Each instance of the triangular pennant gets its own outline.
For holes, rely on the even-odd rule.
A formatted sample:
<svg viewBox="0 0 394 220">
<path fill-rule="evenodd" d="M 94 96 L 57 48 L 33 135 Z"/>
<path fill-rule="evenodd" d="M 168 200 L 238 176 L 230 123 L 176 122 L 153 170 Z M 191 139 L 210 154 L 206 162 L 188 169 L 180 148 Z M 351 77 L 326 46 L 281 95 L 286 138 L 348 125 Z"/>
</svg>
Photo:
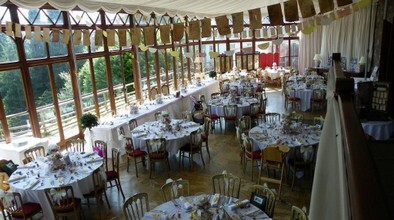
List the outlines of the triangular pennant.
<svg viewBox="0 0 394 220">
<path fill-rule="evenodd" d="M 194 21 L 189 22 L 189 40 L 200 40 L 201 38 L 200 29 L 201 31 L 200 26 L 200 21 L 198 20 Z"/>
<path fill-rule="evenodd" d="M 327 12 L 335 10 L 334 9 L 334 4 L 332 0 L 319 0 L 320 15 L 321 14 L 323 14 Z"/>
<path fill-rule="evenodd" d="M 181 41 L 184 35 L 184 31 L 185 31 L 184 27 L 184 23 L 176 23 L 174 24 L 173 25 L 173 41 Z"/>
<path fill-rule="evenodd" d="M 271 43 L 261 43 L 263 44 L 259 44 L 258 47 L 259 49 L 264 50 L 268 48 L 270 44 Z"/>
<path fill-rule="evenodd" d="M 228 19 L 226 15 L 224 15 L 215 18 L 217 25 L 217 29 L 220 35 L 226 35 L 231 33 L 231 32 Z"/>
<path fill-rule="evenodd" d="M 21 24 L 17 23 L 15 23 L 15 37 L 20 38 L 22 37 L 21 30 Z"/>
<path fill-rule="evenodd" d="M 139 45 L 141 40 L 141 28 L 137 27 L 135 28 L 133 28 L 131 33 L 132 35 L 132 45 Z"/>
<path fill-rule="evenodd" d="M 251 29 L 261 29 L 262 25 L 261 9 L 259 8 L 255 8 L 257 9 L 248 10 L 249 14 L 250 26 Z"/>
<path fill-rule="evenodd" d="M 208 53 L 210 54 L 209 55 L 211 59 L 214 59 L 218 57 L 219 53 L 217 52 L 212 51 Z"/>
<path fill-rule="evenodd" d="M 153 26 L 148 26 L 143 28 L 144 35 L 145 45 L 154 45 L 155 43 L 155 27 Z"/>
<path fill-rule="evenodd" d="M 180 53 L 179 51 L 170 51 L 170 55 L 174 57 L 179 57 Z"/>
<path fill-rule="evenodd" d="M 156 53 L 157 52 L 157 48 L 154 48 L 150 47 L 149 50 L 150 53 Z"/>
<path fill-rule="evenodd" d="M 98 29 L 96 30 L 95 31 L 95 46 L 102 46 L 103 35 L 103 31 L 102 29 Z M 63 35 L 63 39 L 64 41 L 64 37 Z M 64 31 L 63 34 L 64 36 Z"/>
<path fill-rule="evenodd" d="M 140 45 L 139 46 L 140 50 L 144 52 L 148 50 L 148 47 L 143 44 L 142 44 Z"/>
<path fill-rule="evenodd" d="M 55 28 L 53 29 L 52 30 L 52 42 L 59 42 L 60 37 L 60 33 L 59 29 Z M 77 30 L 74 32 L 74 42 L 75 40 L 75 33 Z"/>
<path fill-rule="evenodd" d="M 7 21 L 6 24 L 6 35 L 7 35 L 12 37 L 13 35 L 12 25 L 13 23 L 9 21 Z"/>
<path fill-rule="evenodd" d="M 160 27 L 160 35 L 161 41 L 165 44 L 167 43 L 171 43 L 170 38 L 170 25 L 163 25 L 161 26 Z"/>
<path fill-rule="evenodd" d="M 127 46 L 126 34 L 126 30 L 124 29 L 118 29 L 118 33 L 119 45 L 120 47 L 125 46 Z"/>
<path fill-rule="evenodd" d="M 244 19 L 243 14 L 243 12 L 238 12 L 240 13 L 236 13 L 232 14 L 232 19 L 233 27 L 232 25 L 233 34 L 236 33 L 241 33 L 243 30 L 243 25 L 244 27 L 243 23 L 244 23 L 243 17 Z"/>
<path fill-rule="evenodd" d="M 299 21 L 298 10 L 298 5 L 296 0 L 290 0 L 285 2 L 284 1 L 284 6 L 285 20 L 289 22 Z"/>
<path fill-rule="evenodd" d="M 211 25 L 211 20 L 210 18 L 206 18 L 201 20 L 201 36 L 202 38 L 207 37 L 211 37 L 212 30 Z"/>
<path fill-rule="evenodd" d="M 272 41 L 273 44 L 278 45 L 282 44 L 283 40 L 283 38 L 279 38 L 277 39 Z"/>
<path fill-rule="evenodd" d="M 283 22 L 283 17 L 282 13 L 281 4 L 280 3 L 276 4 L 267 6 L 269 16 L 270 24 L 273 25 L 281 25 Z"/>
<path fill-rule="evenodd" d="M 316 14 L 314 6 L 312 0 L 298 0 L 299 5 L 301 13 L 303 18 L 307 18 L 315 15 Z"/>
<path fill-rule="evenodd" d="M 31 39 L 31 26 L 30 25 L 26 25 L 25 28 L 25 38 L 27 39 Z"/>
</svg>

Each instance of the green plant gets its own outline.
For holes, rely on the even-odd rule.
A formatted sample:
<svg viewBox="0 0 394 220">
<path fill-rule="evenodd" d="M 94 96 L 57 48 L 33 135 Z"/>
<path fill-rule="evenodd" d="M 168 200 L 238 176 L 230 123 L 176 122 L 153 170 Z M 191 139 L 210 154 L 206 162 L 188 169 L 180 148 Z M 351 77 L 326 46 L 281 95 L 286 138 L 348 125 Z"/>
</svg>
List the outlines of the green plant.
<svg viewBox="0 0 394 220">
<path fill-rule="evenodd" d="M 88 128 L 91 129 L 93 127 L 98 125 L 98 120 L 97 116 L 94 115 L 90 113 L 86 113 L 81 116 L 80 121 L 81 127 L 84 129 Z"/>
<path fill-rule="evenodd" d="M 209 77 L 213 78 L 217 76 L 217 73 L 214 71 L 210 71 L 209 73 Z"/>
</svg>

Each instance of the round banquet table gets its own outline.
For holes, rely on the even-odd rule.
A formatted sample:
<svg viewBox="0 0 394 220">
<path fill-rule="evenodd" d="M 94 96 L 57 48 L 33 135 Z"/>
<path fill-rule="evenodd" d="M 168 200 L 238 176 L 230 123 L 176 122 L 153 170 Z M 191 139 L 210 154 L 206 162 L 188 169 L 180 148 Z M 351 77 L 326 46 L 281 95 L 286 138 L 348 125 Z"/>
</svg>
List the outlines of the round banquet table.
<svg viewBox="0 0 394 220">
<path fill-rule="evenodd" d="M 391 135 L 393 135 L 394 128 L 394 124 L 392 120 L 388 120 L 390 121 L 371 121 L 363 122 L 362 125 L 363 128 L 365 133 L 372 136 L 377 140 L 386 140 L 390 139 Z"/>
<path fill-rule="evenodd" d="M 10 176 L 9 183 L 12 191 L 20 193 L 24 202 L 35 202 L 40 204 L 42 208 L 44 217 L 46 219 L 55 219 L 49 202 L 46 197 L 44 190 L 50 188 L 66 185 L 71 185 L 73 188 L 74 196 L 82 199 L 84 193 L 87 193 L 93 190 L 93 181 L 91 177 L 93 171 L 99 168 L 103 165 L 103 159 L 95 153 L 84 153 L 70 152 L 70 159 L 72 166 L 67 166 L 63 169 L 52 171 L 49 166 L 50 166 L 47 158 L 40 158 L 23 166 L 18 166 L 18 169 Z M 102 172 L 103 179 L 105 177 L 104 171 Z"/>
<path fill-rule="evenodd" d="M 249 131 L 249 135 L 253 141 L 253 151 L 264 149 L 266 146 L 271 145 L 279 144 L 280 145 L 285 145 L 289 147 L 301 147 L 301 151 L 306 159 L 309 157 L 313 150 L 311 146 L 319 143 L 321 133 L 321 129 L 319 125 L 310 125 L 292 122 L 291 126 L 295 131 L 294 133 L 286 134 L 283 133 L 281 123 L 276 122 L 274 123 L 262 123 L 258 126 L 254 127 Z"/>
<path fill-rule="evenodd" d="M 229 217 L 230 215 L 232 219 L 246 219 L 244 220 L 253 219 L 270 219 L 267 214 L 262 211 L 252 204 L 248 203 L 244 200 L 248 204 L 241 208 L 236 208 L 232 209 L 240 200 L 235 198 L 219 195 L 215 198 L 220 198 L 215 204 L 213 201 L 216 196 L 210 195 L 206 195 L 209 200 L 205 206 L 204 204 L 205 209 L 212 217 L 209 219 L 223 219 L 225 211 Z M 181 197 L 180 198 L 164 203 L 151 210 L 144 215 L 143 220 L 160 219 L 207 219 L 207 217 L 201 217 L 200 210 L 199 206 L 194 203 L 199 195 L 195 196 Z"/>
<path fill-rule="evenodd" d="M 314 89 L 326 89 L 326 85 L 320 84 L 315 84 L 311 86 L 313 88 L 307 89 L 305 83 L 295 83 L 288 87 L 287 90 L 290 96 L 293 97 L 297 97 L 301 99 L 301 102 L 300 107 L 301 111 L 306 111 L 310 109 L 311 105 L 311 101 L 313 90 Z"/>
<path fill-rule="evenodd" d="M 224 106 L 227 105 L 231 104 L 230 99 L 226 97 L 227 98 L 219 97 L 221 98 L 212 99 L 208 102 L 211 106 L 211 114 L 215 114 L 221 117 L 225 116 L 224 115 Z M 243 97 L 241 97 L 240 99 L 241 103 L 237 103 L 237 119 L 241 118 L 242 116 L 250 113 L 250 104 L 259 102 L 256 98 L 249 97 L 251 98 Z"/>
<path fill-rule="evenodd" d="M 187 120 L 171 119 L 172 131 L 166 131 L 164 128 L 164 124 L 159 121 L 147 122 L 137 127 L 131 132 L 133 141 L 133 145 L 147 152 L 146 144 L 146 140 L 153 139 L 161 138 L 165 138 L 167 142 L 166 145 L 168 152 L 172 154 L 176 154 L 181 147 L 189 142 L 190 134 L 194 131 L 201 129 L 201 125 L 197 123 Z M 175 129 L 178 123 L 179 125 L 179 130 Z"/>
</svg>

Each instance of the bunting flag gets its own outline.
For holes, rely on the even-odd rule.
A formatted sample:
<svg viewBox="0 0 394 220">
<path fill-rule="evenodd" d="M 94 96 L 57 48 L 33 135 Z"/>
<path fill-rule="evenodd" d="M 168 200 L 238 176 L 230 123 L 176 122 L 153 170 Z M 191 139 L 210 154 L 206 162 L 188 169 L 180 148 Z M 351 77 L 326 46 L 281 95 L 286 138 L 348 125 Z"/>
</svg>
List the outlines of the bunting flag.
<svg viewBox="0 0 394 220">
<path fill-rule="evenodd" d="M 344 6 L 350 4 L 354 3 L 351 1 L 353 0 L 337 0 L 337 3 L 338 7 Z"/>
<path fill-rule="evenodd" d="M 210 54 L 209 55 L 211 59 L 214 59 L 218 57 L 219 53 L 217 52 L 212 51 L 208 53 Z"/>
<path fill-rule="evenodd" d="M 49 43 L 50 41 L 50 36 L 49 38 L 50 30 L 49 28 L 43 28 L 43 40 L 45 43 Z"/>
<path fill-rule="evenodd" d="M 211 20 L 210 18 L 206 18 L 201 20 L 201 36 L 202 38 L 207 37 L 211 37 L 212 30 L 211 25 Z"/>
<path fill-rule="evenodd" d="M 268 48 L 270 44 L 271 43 L 261 43 L 263 44 L 259 44 L 258 47 L 259 49 L 264 50 Z"/>
<path fill-rule="evenodd" d="M 21 24 L 17 23 L 15 23 L 15 37 L 21 38 L 22 37 L 21 30 Z"/>
<path fill-rule="evenodd" d="M 180 53 L 179 51 L 170 51 L 170 55 L 176 58 L 177 57 L 179 57 Z"/>
<path fill-rule="evenodd" d="M 103 34 L 103 30 L 99 29 L 98 28 L 95 32 L 95 46 L 102 46 Z M 64 29 L 63 31 L 63 42 L 64 40 Z"/>
<path fill-rule="evenodd" d="M 141 44 L 140 46 L 139 44 L 139 49 L 144 52 L 148 50 L 148 47 L 143 44 Z"/>
<path fill-rule="evenodd" d="M 230 51 L 226 51 L 223 53 L 227 56 L 234 56 L 232 55 L 236 52 L 233 50 L 228 50 Z"/>
<path fill-rule="evenodd" d="M 215 18 L 217 25 L 217 29 L 220 35 L 226 35 L 231 33 L 231 32 L 228 19 L 226 15 L 224 15 Z"/>
<path fill-rule="evenodd" d="M 52 42 L 59 42 L 60 37 L 60 33 L 59 29 L 55 28 L 53 29 L 52 30 Z M 77 31 L 76 29 L 75 33 Z"/>
<path fill-rule="evenodd" d="M 334 10 L 334 4 L 332 0 L 319 0 L 319 3 L 320 13 L 323 14 L 330 11 Z"/>
<path fill-rule="evenodd" d="M 132 37 L 132 45 L 138 45 L 140 44 L 141 36 L 141 28 L 137 27 L 138 28 L 133 28 L 131 33 Z"/>
<path fill-rule="evenodd" d="M 90 34 L 89 30 L 83 30 L 83 45 L 86 46 L 90 46 Z"/>
<path fill-rule="evenodd" d="M 31 39 L 31 26 L 30 25 L 26 25 L 25 28 L 25 38 L 27 39 Z"/>
<path fill-rule="evenodd" d="M 42 40 L 41 35 L 41 27 L 39 27 L 35 26 L 34 29 L 34 40 L 36 41 L 40 41 Z"/>
<path fill-rule="evenodd" d="M 151 47 L 148 49 L 150 53 L 156 53 L 157 52 L 157 48 L 153 48 Z"/>
<path fill-rule="evenodd" d="M 299 21 L 298 11 L 298 7 L 297 0 L 290 0 L 285 2 L 284 1 L 284 6 L 285 20 L 289 22 Z"/>
<path fill-rule="evenodd" d="M 190 21 L 189 26 L 189 40 L 199 40 L 201 39 L 200 28 L 200 21 L 196 20 L 197 21 Z"/>
<path fill-rule="evenodd" d="M 238 12 L 240 13 L 236 13 L 232 14 L 232 21 L 233 27 L 232 25 L 233 34 L 237 33 L 241 33 L 243 30 L 244 25 L 242 24 L 244 23 L 243 16 L 243 12 Z"/>
<path fill-rule="evenodd" d="M 263 28 L 262 30 L 263 34 L 263 38 L 266 39 L 268 38 L 268 32 L 267 28 Z"/>
<path fill-rule="evenodd" d="M 70 30 L 67 29 L 63 29 L 63 33 L 62 42 L 64 44 L 68 44 L 70 39 Z M 101 38 L 102 40 L 102 37 Z"/>
<path fill-rule="evenodd" d="M 154 45 L 155 43 L 155 27 L 153 26 L 148 26 L 143 28 L 144 35 L 145 45 Z"/>
<path fill-rule="evenodd" d="M 107 42 L 108 46 L 115 46 L 115 30 L 107 30 Z"/>
<path fill-rule="evenodd" d="M 75 30 L 73 36 L 73 43 L 76 45 L 80 45 L 81 43 L 81 30 Z M 52 40 L 55 36 L 55 32 L 54 31 L 56 30 L 53 30 L 52 33 Z M 57 40 L 59 40 L 59 31 L 57 30 L 56 36 L 57 34 Z"/>
<path fill-rule="evenodd" d="M 261 29 L 262 27 L 262 23 L 261 10 L 260 8 L 256 8 L 248 11 L 249 12 L 250 28 L 253 29 Z"/>
<path fill-rule="evenodd" d="M 177 24 L 173 24 L 173 41 L 181 41 L 184 35 L 184 23 L 175 23 Z"/>
<path fill-rule="evenodd" d="M 280 3 L 272 5 L 268 6 L 267 7 L 269 16 L 270 24 L 273 25 L 281 25 L 283 22 L 283 17 L 282 13 L 281 4 Z"/>
<path fill-rule="evenodd" d="M 127 46 L 127 42 L 128 43 L 126 38 L 127 34 L 126 36 L 126 30 L 124 29 L 119 29 L 118 32 L 119 45 L 120 47 L 125 46 Z"/>
<path fill-rule="evenodd" d="M 12 24 L 14 23 L 7 21 L 6 24 L 6 35 L 10 36 L 11 38 L 13 35 Z"/>
<path fill-rule="evenodd" d="M 171 43 L 170 38 L 170 25 L 162 25 L 164 26 L 160 26 L 160 37 L 162 42 L 166 44 L 169 43 Z"/>
<path fill-rule="evenodd" d="M 301 14 L 303 18 L 307 18 L 315 15 L 316 14 L 314 6 L 312 0 L 298 0 L 298 1 L 300 8 Z"/>
<path fill-rule="evenodd" d="M 283 40 L 283 38 L 278 38 L 278 39 L 271 41 L 274 43 L 272 44 L 278 45 L 282 44 Z"/>
</svg>

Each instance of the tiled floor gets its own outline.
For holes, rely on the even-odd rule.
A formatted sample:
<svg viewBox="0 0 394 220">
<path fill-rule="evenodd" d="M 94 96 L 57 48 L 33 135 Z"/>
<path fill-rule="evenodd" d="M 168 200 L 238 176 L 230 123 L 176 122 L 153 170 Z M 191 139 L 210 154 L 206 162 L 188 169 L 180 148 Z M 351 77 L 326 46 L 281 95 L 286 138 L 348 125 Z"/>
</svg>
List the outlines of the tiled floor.
<svg viewBox="0 0 394 220">
<path fill-rule="evenodd" d="M 201 192 L 212 193 L 211 176 L 226 170 L 230 173 L 240 176 L 242 180 L 241 192 L 240 197 L 243 199 L 250 198 L 251 186 L 256 183 L 251 181 L 250 169 L 244 174 L 241 168 L 239 153 L 239 145 L 234 130 L 223 135 L 223 132 L 215 130 L 209 137 L 209 144 L 211 155 L 211 160 L 204 150 L 205 167 L 203 167 L 200 158 L 196 155 L 194 159 L 195 162 L 193 171 L 189 171 L 186 160 L 185 168 L 178 168 L 178 159 L 175 155 L 171 155 L 170 162 L 171 169 L 169 177 L 175 179 L 181 178 L 189 180 L 191 184 L 190 189 L 192 195 Z M 166 173 L 162 167 L 157 166 L 152 179 L 149 179 L 149 171 L 140 165 L 138 165 L 139 175 L 137 179 L 133 165 L 130 166 L 130 172 L 126 173 L 126 167 L 124 159 L 121 168 L 121 182 L 126 198 L 138 192 L 148 192 L 151 209 L 163 202 L 160 188 L 165 182 L 168 177 Z M 274 219 L 289 219 L 291 205 L 295 205 L 301 207 L 305 206 L 309 207 L 311 188 L 311 175 L 307 174 L 300 179 L 296 181 L 296 186 L 292 192 L 288 185 L 283 186 L 281 201 L 277 201 L 275 206 Z M 99 211 L 103 219 L 110 219 L 117 217 L 124 219 L 122 212 L 123 199 L 115 187 L 107 189 L 107 193 L 111 204 L 111 209 L 109 210 L 105 203 L 99 208 L 92 200 L 89 209 L 85 200 L 83 208 L 86 219 L 100 219 Z M 267 93 L 268 99 L 267 112 L 274 112 L 285 113 L 283 98 L 279 89 L 273 89 Z M 315 116 L 308 112 L 303 115 L 306 120 L 311 119 Z M 257 173 L 257 167 L 254 172 Z M 314 114 L 319 116 L 319 113 Z"/>
</svg>

